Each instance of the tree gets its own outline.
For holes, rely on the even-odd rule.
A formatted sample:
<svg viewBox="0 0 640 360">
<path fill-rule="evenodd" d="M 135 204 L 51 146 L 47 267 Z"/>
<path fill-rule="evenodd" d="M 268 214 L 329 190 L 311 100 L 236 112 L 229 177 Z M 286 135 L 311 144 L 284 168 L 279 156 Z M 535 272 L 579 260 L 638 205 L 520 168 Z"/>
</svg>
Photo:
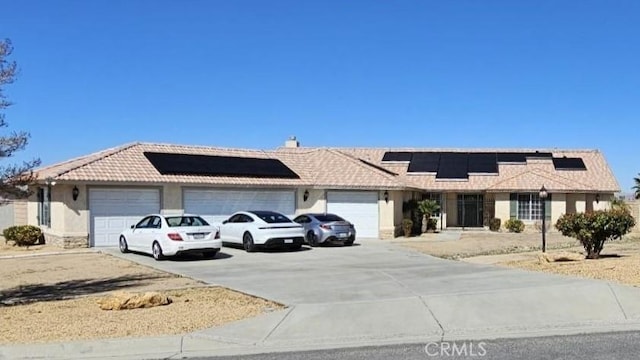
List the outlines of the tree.
<svg viewBox="0 0 640 360">
<path fill-rule="evenodd" d="M 635 224 L 635 220 L 626 206 L 617 206 L 607 210 L 601 210 L 585 213 L 563 214 L 554 225 L 563 235 L 575 238 L 579 240 L 585 249 L 587 259 L 598 259 L 605 242 L 612 240 L 619 239 L 624 235 L 628 233 Z"/>
<path fill-rule="evenodd" d="M 30 194 L 27 186 L 32 183 L 35 178 L 33 171 L 34 168 L 40 165 L 40 159 L 35 159 L 30 161 L 26 161 L 21 164 L 10 164 L 6 166 L 0 166 L 0 199 L 13 197 L 18 198 L 24 198 Z M 17 65 L 15 61 L 8 61 L 7 57 L 11 55 L 13 49 L 10 39 L 0 40 L 0 111 L 8 107 L 12 104 L 7 99 L 3 92 L 3 86 L 14 82 L 17 71 Z M 13 132 L 5 136 L 0 136 L 0 158 L 9 158 L 16 152 L 24 149 L 28 143 L 29 133 L 22 131 L 18 132 Z M 0 112 L 0 128 L 8 127 L 4 114 Z"/>
<path fill-rule="evenodd" d="M 635 199 L 640 199 L 640 174 L 639 172 L 639 176 L 634 178 L 635 186 L 631 187 L 634 189 L 635 193 Z"/>
</svg>

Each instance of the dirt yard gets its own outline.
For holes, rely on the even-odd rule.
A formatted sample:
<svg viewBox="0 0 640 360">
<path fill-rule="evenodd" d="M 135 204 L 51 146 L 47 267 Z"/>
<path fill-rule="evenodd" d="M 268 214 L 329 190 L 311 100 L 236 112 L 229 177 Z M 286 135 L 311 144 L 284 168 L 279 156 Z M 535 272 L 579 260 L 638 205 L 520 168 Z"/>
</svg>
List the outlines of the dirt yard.
<svg viewBox="0 0 640 360">
<path fill-rule="evenodd" d="M 254 316 L 267 311 L 282 308 L 282 305 L 220 287 L 209 287 L 192 279 L 177 276 L 136 264 L 104 254 L 86 251 L 82 253 L 5 258 L 0 258 L 0 344 L 32 343 L 133 336 L 148 336 L 178 334 L 211 327 Z M 139 292 L 158 291 L 168 295 L 173 301 L 170 305 L 143 309 L 112 311 L 100 310 L 96 301 L 115 291 Z M 54 248 L 28 250 L 15 248 L 11 249 L 0 249 L 0 256 L 45 253 Z"/>
<path fill-rule="evenodd" d="M 471 231 L 462 233 L 458 240 L 432 234 L 424 234 L 420 237 L 393 240 L 402 245 L 431 255 L 449 259 L 457 259 L 475 263 L 492 264 L 522 269 L 613 281 L 629 285 L 640 287 L 640 237 L 637 233 L 629 235 L 622 239 L 606 243 L 602 252 L 602 258 L 597 260 L 585 260 L 582 248 L 577 240 L 565 237 L 555 233 L 547 234 L 547 255 L 543 256 L 540 250 L 541 244 L 541 233 L 529 233 L 521 234 Z"/>
<path fill-rule="evenodd" d="M 431 255 L 448 259 L 459 259 L 482 255 L 490 255 L 531 251 L 541 249 L 541 233 L 518 233 L 479 231 L 463 231 L 459 239 L 452 239 L 444 234 L 426 233 L 419 237 L 405 238 L 396 238 L 394 242 L 412 249 Z M 578 244 L 577 240 L 565 237 L 557 233 L 551 233 L 546 236 L 547 249 L 560 249 L 574 247 Z"/>
</svg>

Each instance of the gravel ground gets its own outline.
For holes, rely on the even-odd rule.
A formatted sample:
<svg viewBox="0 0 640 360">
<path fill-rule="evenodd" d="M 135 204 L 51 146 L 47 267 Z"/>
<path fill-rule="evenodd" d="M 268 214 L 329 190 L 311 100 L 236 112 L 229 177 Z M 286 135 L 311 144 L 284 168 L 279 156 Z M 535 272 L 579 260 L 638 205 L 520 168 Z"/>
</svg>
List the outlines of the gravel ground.
<svg viewBox="0 0 640 360">
<path fill-rule="evenodd" d="M 464 260 L 475 263 L 492 264 L 522 269 L 613 281 L 624 284 L 640 287 L 640 235 L 633 233 L 622 239 L 606 243 L 602 252 L 602 258 L 595 260 L 585 260 L 583 250 L 578 241 L 555 233 L 547 234 L 547 257 L 540 257 L 541 233 L 497 233 L 485 231 L 462 232 L 460 239 L 439 241 L 436 234 L 427 234 L 407 240 L 397 239 L 395 242 L 418 251 L 443 258 Z"/>
<path fill-rule="evenodd" d="M 178 334 L 220 325 L 283 307 L 282 305 L 220 287 L 208 287 L 193 279 L 176 276 L 107 255 L 91 252 L 76 254 L 46 255 L 9 258 L 3 256 L 9 253 L 0 251 L 0 344 L 13 343 L 31 343 L 133 336 L 149 336 Z M 152 308 L 117 311 L 100 310 L 97 300 L 115 291 L 139 292 L 160 291 L 174 300 L 170 305 Z"/>
</svg>

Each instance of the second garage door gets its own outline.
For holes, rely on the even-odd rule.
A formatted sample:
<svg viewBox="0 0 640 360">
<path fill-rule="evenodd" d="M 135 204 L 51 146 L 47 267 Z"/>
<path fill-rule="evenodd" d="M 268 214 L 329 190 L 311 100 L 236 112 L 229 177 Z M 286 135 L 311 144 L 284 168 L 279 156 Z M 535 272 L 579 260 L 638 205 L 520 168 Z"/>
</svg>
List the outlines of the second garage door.
<svg viewBox="0 0 640 360">
<path fill-rule="evenodd" d="M 232 214 L 237 211 L 254 210 L 269 210 L 279 212 L 288 216 L 293 216 L 295 212 L 295 192 L 292 190 L 234 190 L 212 189 L 184 189 L 183 194 L 184 210 L 188 213 L 192 213 L 201 215 L 208 221 L 212 223 L 219 223 L 226 219 Z"/>
<path fill-rule="evenodd" d="M 378 231 L 379 219 L 378 202 L 378 196 L 377 192 L 365 191 L 329 191 L 327 194 L 327 212 L 336 214 L 353 223 L 356 229 L 358 237 L 373 238 L 377 238 L 379 234 Z"/>
</svg>

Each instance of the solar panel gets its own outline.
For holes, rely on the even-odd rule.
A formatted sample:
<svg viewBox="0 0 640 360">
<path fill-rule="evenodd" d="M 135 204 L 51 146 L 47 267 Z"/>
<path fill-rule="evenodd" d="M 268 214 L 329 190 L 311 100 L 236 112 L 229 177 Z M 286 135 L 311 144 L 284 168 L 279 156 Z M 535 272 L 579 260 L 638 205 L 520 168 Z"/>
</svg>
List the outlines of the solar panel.
<svg viewBox="0 0 640 360">
<path fill-rule="evenodd" d="M 586 167 L 582 158 L 566 158 L 568 157 L 557 158 L 553 157 L 553 163 L 556 170 L 586 170 Z"/>
<path fill-rule="evenodd" d="M 436 173 L 438 170 L 440 159 L 440 153 L 436 152 L 417 152 L 412 155 L 411 161 L 406 172 Z"/>
<path fill-rule="evenodd" d="M 185 175 L 218 176 L 257 177 L 272 178 L 299 179 L 298 175 L 278 159 L 237 157 L 167 153 L 144 152 L 144 155 L 155 168 L 163 175 Z"/>
<path fill-rule="evenodd" d="M 440 156 L 440 161 L 438 169 L 436 176 L 436 179 L 468 179 L 468 163 L 469 153 L 442 153 Z"/>
<path fill-rule="evenodd" d="M 469 153 L 468 164 L 468 173 L 485 173 L 496 174 L 498 173 L 497 154 L 495 153 Z"/>
<path fill-rule="evenodd" d="M 413 153 L 411 152 L 386 152 L 384 153 L 382 161 L 404 162 L 408 162 L 411 161 Z"/>
<path fill-rule="evenodd" d="M 499 162 L 516 163 L 526 163 L 526 157 L 525 153 L 509 152 L 504 153 L 502 152 L 498 152 L 497 155 L 497 161 Z"/>
</svg>

